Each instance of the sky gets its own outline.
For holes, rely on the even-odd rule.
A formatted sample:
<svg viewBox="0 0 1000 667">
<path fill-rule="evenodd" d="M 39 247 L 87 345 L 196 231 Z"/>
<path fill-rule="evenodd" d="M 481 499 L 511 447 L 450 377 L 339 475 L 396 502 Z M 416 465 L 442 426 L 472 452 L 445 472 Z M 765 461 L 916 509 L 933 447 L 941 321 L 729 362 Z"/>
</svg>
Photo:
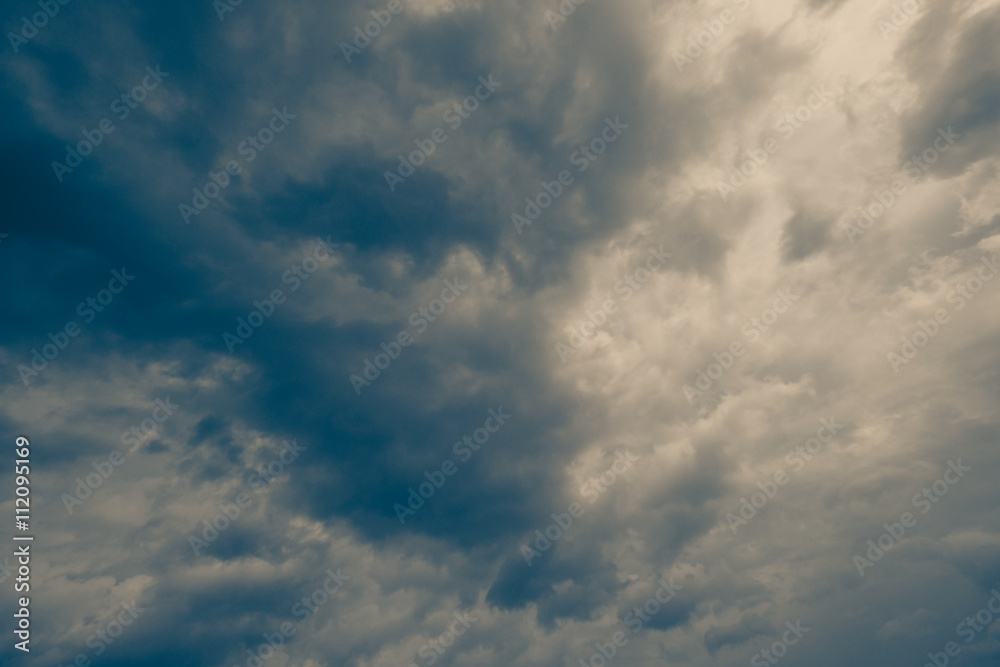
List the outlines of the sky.
<svg viewBox="0 0 1000 667">
<path fill-rule="evenodd" d="M 1000 2 L 857 0 L 394 0 L 130 3 L 110 0 L 12 0 L 3 9 L 0 258 L 0 429 L 7 444 L 0 507 L 15 537 L 15 439 L 30 441 L 30 592 L 15 592 L 18 541 L 0 551 L 2 665 L 229 667 L 648 667 L 996 665 L 1000 656 L 1000 316 Z M 17 648 L 13 616 L 30 595 L 30 652 Z"/>
</svg>

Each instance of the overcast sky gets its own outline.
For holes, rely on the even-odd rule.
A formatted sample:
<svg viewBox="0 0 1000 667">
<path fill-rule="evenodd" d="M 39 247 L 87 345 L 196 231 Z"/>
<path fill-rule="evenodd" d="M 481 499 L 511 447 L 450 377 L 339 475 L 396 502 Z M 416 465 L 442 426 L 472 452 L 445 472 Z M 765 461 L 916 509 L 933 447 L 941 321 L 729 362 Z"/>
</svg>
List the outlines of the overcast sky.
<svg viewBox="0 0 1000 667">
<path fill-rule="evenodd" d="M 13 438 L 32 440 L 31 654 L 16 650 L 9 628 L 0 655 L 4 665 L 291 667 L 578 667 L 790 665 L 880 667 L 943 660 L 965 667 L 995 666 L 1000 658 L 1000 613 L 1000 592 L 1000 413 L 1000 187 L 1000 3 L 837 0 L 407 0 L 149 3 L 15 0 L 4 5 L 0 140 L 4 213 L 0 219 L 0 427 L 7 444 L 1 512 L 13 517 Z M 5 618 L 16 608 L 12 574 L 1 574 Z"/>
</svg>

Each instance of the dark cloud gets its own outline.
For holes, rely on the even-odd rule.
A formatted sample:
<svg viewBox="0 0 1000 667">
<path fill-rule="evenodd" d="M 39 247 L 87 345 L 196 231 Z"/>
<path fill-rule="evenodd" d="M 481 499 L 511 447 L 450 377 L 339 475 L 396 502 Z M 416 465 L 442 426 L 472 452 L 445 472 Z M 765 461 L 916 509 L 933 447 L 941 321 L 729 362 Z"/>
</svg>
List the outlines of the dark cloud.
<svg viewBox="0 0 1000 667">
<path fill-rule="evenodd" d="M 7 205 L 1 226 L 0 426 L 33 437 L 35 559 L 31 664 L 68 664 L 82 651 L 99 664 L 238 665 L 285 621 L 297 630 L 268 664 L 429 664 L 424 651 L 464 612 L 477 619 L 435 662 L 447 665 L 575 665 L 620 630 L 629 634 L 615 664 L 742 665 L 798 618 L 813 628 L 788 658 L 816 666 L 897 664 L 952 642 L 956 623 L 985 604 L 999 572 L 996 527 L 997 282 L 987 282 L 958 309 L 954 296 L 996 252 L 997 9 L 970 1 L 927 7 L 886 39 L 872 22 L 892 12 L 837 0 L 708 7 L 686 2 L 582 3 L 554 29 L 545 17 L 561 3 L 412 0 L 348 63 L 340 46 L 387 4 L 291 2 L 274 5 L 239 4 L 220 20 L 211 1 L 142 7 L 113 2 L 64 6 L 26 47 L 1 59 L 0 180 Z M 957 456 L 975 468 L 862 578 L 851 562 Z M 827 81 L 836 94 L 725 202 L 715 186 L 775 132 L 775 120 L 802 104 L 802 92 Z M 157 63 L 170 75 L 60 182 L 52 169 Z M 962 136 L 855 239 L 843 229 L 949 126 Z M 69 513 L 65 500 L 167 396 L 181 406 Z M 529 566 L 519 550 L 575 501 L 586 513 Z M 440 126 L 449 137 L 393 192 L 384 175 Z M 897 374 L 885 359 L 943 307 L 951 317 Z M 133 599 L 147 609 L 101 657 L 86 643 Z M 233 159 L 242 168 L 189 224 L 178 211 Z M 668 578 L 684 587 L 633 635 L 625 619 Z M 520 234 L 510 220 L 564 171 L 574 179 Z M 490 75 L 503 85 L 457 128 L 443 114 Z M 19 369 L 73 320 L 82 330 L 26 384 Z M 137 277 L 88 323 L 78 309 L 123 268 Z M 305 621 L 293 609 L 339 566 L 350 579 Z M 251 162 L 239 146 L 266 127 L 275 107 L 296 116 Z M 738 532 L 726 518 L 746 497 L 767 492 L 778 471 L 789 476 Z M 501 409 L 513 416 L 465 461 L 454 448 Z M 251 482 L 289 440 L 305 448 L 264 490 Z M 797 470 L 794 455 L 831 415 L 845 425 Z M 624 449 L 638 461 L 590 502 L 587 494 Z M 286 297 L 230 349 L 227 340 L 277 288 Z M 995 664 L 996 642 L 984 631 L 961 658 L 971 666 Z M 403 524 L 397 511 L 422 484 L 435 489 Z M 681 72 L 674 58 L 707 31 L 712 40 Z M 609 125 L 624 129 L 590 161 L 578 160 Z M 189 541 L 213 521 L 228 524 L 196 555 Z M 774 322 L 768 312 L 778 288 L 799 296 Z M 339 244 L 332 256 L 307 267 L 318 238 Z M 662 267 L 639 274 L 652 248 L 672 255 Z M 438 302 L 447 280 L 466 286 L 452 303 Z M 707 24 L 725 7 L 734 15 L 718 35 Z M 37 4 L 8 11 L 9 31 Z M 240 492 L 253 502 L 223 522 Z M 414 344 L 393 349 L 402 330 Z M 704 392 L 689 403 L 685 384 Z"/>
</svg>

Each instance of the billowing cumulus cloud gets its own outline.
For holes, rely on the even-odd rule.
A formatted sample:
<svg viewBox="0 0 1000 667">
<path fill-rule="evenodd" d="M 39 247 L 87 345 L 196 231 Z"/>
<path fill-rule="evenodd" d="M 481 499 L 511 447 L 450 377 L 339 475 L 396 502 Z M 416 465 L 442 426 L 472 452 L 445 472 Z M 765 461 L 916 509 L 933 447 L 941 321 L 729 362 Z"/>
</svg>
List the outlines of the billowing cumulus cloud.
<svg viewBox="0 0 1000 667">
<path fill-rule="evenodd" d="M 0 136 L 6 213 L 1 223 L 0 424 L 10 446 L 19 435 L 31 440 L 31 591 L 17 594 L 14 545 L 0 557 L 7 620 L 30 593 L 30 654 L 9 631 L 2 661 L 44 665 L 430 666 L 775 665 L 995 664 L 1000 654 L 998 501 L 1000 240 L 998 3 L 831 0 L 681 2 L 418 0 L 259 3 L 204 0 L 146 7 L 107 3 L 17 3 L 6 8 Z M 0 506 L 17 536 L 13 470 Z"/>
</svg>

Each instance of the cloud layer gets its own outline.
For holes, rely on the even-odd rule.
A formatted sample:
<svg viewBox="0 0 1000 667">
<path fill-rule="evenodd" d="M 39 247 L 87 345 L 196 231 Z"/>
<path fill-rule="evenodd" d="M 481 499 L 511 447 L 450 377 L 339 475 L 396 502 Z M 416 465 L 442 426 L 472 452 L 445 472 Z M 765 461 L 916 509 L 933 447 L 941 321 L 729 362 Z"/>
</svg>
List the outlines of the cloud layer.
<svg viewBox="0 0 1000 667">
<path fill-rule="evenodd" d="M 1000 143 L 1000 6 L 985 0 L 946 3 L 789 0 L 774 2 L 403 0 L 385 3 L 199 1 L 144 7 L 112 2 L 65 4 L 33 32 L 22 25 L 39 7 L 25 1 L 7 9 L 0 133 L 7 212 L 1 225 L 0 427 L 32 440 L 32 653 L 0 648 L 5 663 L 126 665 L 411 666 L 746 665 L 922 664 L 955 641 L 963 666 L 995 665 L 1000 652 L 997 615 L 976 617 L 1000 583 L 998 472 L 1000 197 L 996 184 Z M 124 605 L 135 605 L 127 627 L 113 626 Z M 0 504 L 13 515 L 13 491 Z"/>
</svg>

